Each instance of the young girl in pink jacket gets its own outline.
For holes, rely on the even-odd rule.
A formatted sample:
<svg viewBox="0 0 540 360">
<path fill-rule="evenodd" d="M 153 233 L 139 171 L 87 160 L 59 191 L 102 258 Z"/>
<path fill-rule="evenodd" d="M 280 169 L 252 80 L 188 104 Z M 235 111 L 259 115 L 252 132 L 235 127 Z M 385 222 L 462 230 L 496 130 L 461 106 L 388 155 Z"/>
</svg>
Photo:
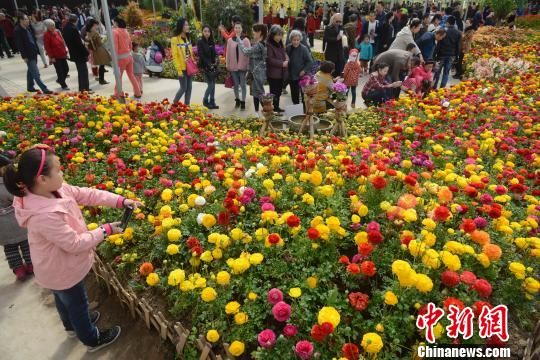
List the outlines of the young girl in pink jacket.
<svg viewBox="0 0 540 360">
<path fill-rule="evenodd" d="M 416 64 L 411 71 L 411 73 L 408 77 L 403 83 L 403 90 L 410 90 L 414 91 L 418 95 L 422 95 L 429 91 L 431 87 L 433 79 L 433 74 L 432 72 L 434 63 L 431 61 L 426 61 L 423 65 L 419 64 Z"/>
<path fill-rule="evenodd" d="M 118 338 L 121 330 L 119 326 L 100 331 L 95 325 L 99 317 L 98 311 L 89 312 L 84 280 L 93 263 L 95 247 L 109 235 L 123 232 L 118 222 L 103 225 L 92 231 L 88 231 L 79 206 L 106 206 L 120 208 L 127 206 L 139 207 L 140 203 L 111 193 L 94 189 L 72 186 L 63 182 L 63 175 L 58 157 L 46 146 L 40 145 L 26 151 L 21 155 L 17 165 L 9 165 L 4 171 L 4 183 L 7 190 L 15 196 L 13 203 L 16 218 L 19 224 L 27 229 L 36 282 L 43 287 L 53 290 L 57 310 L 69 337 L 77 336 L 81 342 L 88 346 L 88 351 L 93 352 L 110 344 Z"/>
</svg>

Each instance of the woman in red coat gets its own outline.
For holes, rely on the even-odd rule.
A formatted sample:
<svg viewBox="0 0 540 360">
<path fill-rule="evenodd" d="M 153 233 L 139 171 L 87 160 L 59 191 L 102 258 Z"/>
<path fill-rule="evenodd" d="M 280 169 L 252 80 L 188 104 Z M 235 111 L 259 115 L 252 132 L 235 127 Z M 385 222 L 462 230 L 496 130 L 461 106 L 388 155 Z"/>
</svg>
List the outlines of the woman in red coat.
<svg viewBox="0 0 540 360">
<path fill-rule="evenodd" d="M 69 89 L 65 81 L 69 70 L 67 59 L 67 51 L 66 46 L 60 31 L 55 28 L 55 22 L 50 19 L 45 19 L 44 23 L 47 29 L 44 35 L 44 47 L 50 62 L 54 65 L 58 79 L 56 80 L 61 86 L 63 90 L 69 90 Z"/>
</svg>

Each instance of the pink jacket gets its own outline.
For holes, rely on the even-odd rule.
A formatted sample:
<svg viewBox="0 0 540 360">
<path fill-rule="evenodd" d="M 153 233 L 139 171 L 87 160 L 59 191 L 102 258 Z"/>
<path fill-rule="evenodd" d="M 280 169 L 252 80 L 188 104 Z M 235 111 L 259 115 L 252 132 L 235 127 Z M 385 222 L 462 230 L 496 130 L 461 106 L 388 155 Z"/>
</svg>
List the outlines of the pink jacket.
<svg viewBox="0 0 540 360">
<path fill-rule="evenodd" d="M 409 74 L 409 79 L 413 79 L 416 84 L 416 88 L 419 89 L 421 88 L 422 81 L 426 80 L 431 81 L 433 76 L 432 72 L 427 72 L 423 66 L 417 66 L 412 69 L 410 76 Z"/>
<path fill-rule="evenodd" d="M 132 49 L 132 42 L 129 34 L 126 29 L 122 28 L 114 28 L 113 31 L 113 35 L 116 51 L 119 57 L 123 58 L 127 57 L 127 54 L 131 53 Z"/>
<path fill-rule="evenodd" d="M 236 54 L 237 43 L 231 38 L 227 41 L 226 54 L 226 66 L 227 70 L 231 72 L 236 71 L 247 71 L 249 64 L 249 58 L 245 55 L 244 55 L 242 51 L 238 50 L 238 61 L 237 59 Z M 248 48 L 251 47 L 249 39 L 245 38 L 242 40 L 244 47 Z"/>
<path fill-rule="evenodd" d="M 99 228 L 92 231 L 88 231 L 79 205 L 94 206 L 122 207 L 123 197 L 104 191 L 73 186 L 64 183 L 58 192 L 61 198 L 48 198 L 30 193 L 23 197 L 15 197 L 13 204 L 15 211 L 15 215 L 20 226 L 27 228 L 32 260 L 36 282 L 43 287 L 54 290 L 63 290 L 71 288 L 83 279 L 89 271 L 93 263 L 95 246 L 104 240 L 103 231 Z"/>
</svg>

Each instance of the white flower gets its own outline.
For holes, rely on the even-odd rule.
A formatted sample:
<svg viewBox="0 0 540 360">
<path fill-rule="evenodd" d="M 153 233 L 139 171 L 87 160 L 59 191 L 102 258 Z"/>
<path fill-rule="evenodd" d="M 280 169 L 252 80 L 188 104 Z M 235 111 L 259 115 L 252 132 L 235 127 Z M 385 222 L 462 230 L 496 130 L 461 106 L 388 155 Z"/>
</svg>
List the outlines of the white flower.
<svg viewBox="0 0 540 360">
<path fill-rule="evenodd" d="M 263 168 L 264 166 L 265 165 L 261 163 L 257 163 L 256 168 L 259 169 Z"/>
<path fill-rule="evenodd" d="M 239 192 L 241 196 L 245 190 L 245 186 L 241 186 L 239 189 Z"/>
<path fill-rule="evenodd" d="M 197 216 L 197 222 L 199 225 L 203 225 L 202 224 L 203 217 L 207 214 L 203 213 L 199 213 Z"/>
<path fill-rule="evenodd" d="M 5 137 L 7 134 L 5 131 L 0 131 L 0 137 Z"/>
<path fill-rule="evenodd" d="M 195 202 L 195 205 L 199 206 L 203 206 L 207 203 L 206 202 L 205 198 L 201 196 L 197 196 L 197 197 L 194 202 Z"/>
<path fill-rule="evenodd" d="M 326 152 L 331 152 L 333 149 L 331 145 L 329 145 L 325 148 Z"/>
<path fill-rule="evenodd" d="M 442 105 L 444 107 L 449 107 L 450 103 L 448 101 L 444 101 Z"/>
<path fill-rule="evenodd" d="M 246 171 L 245 176 L 246 178 L 250 178 L 255 172 L 256 171 L 252 169 L 248 169 L 250 170 Z"/>
<path fill-rule="evenodd" d="M 486 94 L 489 90 L 490 89 L 484 88 L 482 91 L 483 94 Z"/>
</svg>

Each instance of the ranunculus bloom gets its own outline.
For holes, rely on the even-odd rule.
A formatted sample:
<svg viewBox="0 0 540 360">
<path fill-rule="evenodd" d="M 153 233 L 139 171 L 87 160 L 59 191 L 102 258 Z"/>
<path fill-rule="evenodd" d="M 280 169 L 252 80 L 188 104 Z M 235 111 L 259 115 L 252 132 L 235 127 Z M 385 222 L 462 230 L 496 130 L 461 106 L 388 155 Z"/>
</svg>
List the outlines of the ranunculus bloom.
<svg viewBox="0 0 540 360">
<path fill-rule="evenodd" d="M 464 283 L 468 285 L 472 285 L 476 282 L 477 278 L 475 274 L 469 271 L 463 271 L 460 276 L 460 280 Z"/>
<path fill-rule="evenodd" d="M 327 334 L 324 333 L 320 325 L 316 324 L 314 325 L 313 326 L 311 332 L 311 337 L 317 342 L 322 342 L 326 338 Z"/>
<path fill-rule="evenodd" d="M 266 348 L 270 348 L 275 345 L 276 337 L 275 332 L 270 329 L 265 329 L 258 334 L 258 342 L 261 347 Z"/>
<path fill-rule="evenodd" d="M 374 276 L 376 272 L 376 268 L 374 263 L 371 261 L 363 261 L 361 264 L 361 269 L 363 274 L 369 277 L 370 277 Z"/>
<path fill-rule="evenodd" d="M 473 289 L 476 290 L 480 297 L 488 297 L 491 295 L 492 291 L 492 287 L 490 283 L 486 280 L 484 279 L 479 279 L 473 284 Z"/>
<path fill-rule="evenodd" d="M 360 292 L 353 292 L 348 295 L 349 304 L 358 311 L 362 311 L 366 309 L 368 307 L 369 297 L 368 295 Z"/>
<path fill-rule="evenodd" d="M 445 206 L 437 206 L 439 207 L 435 208 L 433 215 L 434 220 L 439 221 L 443 221 L 447 220 L 450 217 L 450 213 L 449 209 Z"/>
<path fill-rule="evenodd" d="M 448 311 L 449 307 L 452 305 L 456 306 L 459 310 L 463 310 L 465 307 L 464 303 L 460 300 L 456 298 L 452 297 L 447 297 L 449 298 L 446 298 L 443 304 L 444 309 Z"/>
<path fill-rule="evenodd" d="M 279 289 L 275 288 L 272 289 L 268 291 L 268 301 L 274 305 L 283 300 L 283 294 Z"/>
<path fill-rule="evenodd" d="M 341 353 L 342 357 L 343 357 L 349 360 L 358 360 L 359 358 L 359 350 L 357 346 L 353 343 L 347 343 L 343 345 Z"/>
<path fill-rule="evenodd" d="M 358 246 L 358 250 L 360 254 L 364 256 L 368 256 L 373 250 L 373 246 L 369 243 L 362 243 Z"/>
<path fill-rule="evenodd" d="M 452 287 L 456 286 L 460 283 L 460 279 L 459 275 L 455 272 L 450 270 L 447 270 L 442 273 L 441 277 L 441 281 L 444 285 L 448 287 Z"/>
<path fill-rule="evenodd" d="M 282 322 L 287 321 L 290 317 L 291 313 L 291 309 L 290 305 L 282 301 L 280 301 L 274 305 L 272 309 L 272 312 L 276 320 Z"/>
<path fill-rule="evenodd" d="M 304 340 L 298 342 L 295 347 L 295 354 L 303 360 L 307 360 L 307 359 L 311 358 L 314 349 L 312 343 L 306 340 Z"/>
<path fill-rule="evenodd" d="M 334 330 L 334 328 L 332 324 L 328 322 L 324 322 L 324 323 L 320 325 L 320 328 L 322 332 L 326 335 L 327 335 L 331 334 Z"/>
<path fill-rule="evenodd" d="M 357 265 L 359 264 L 352 263 L 347 266 L 347 271 L 350 273 L 355 275 L 360 274 L 361 271 L 359 266 Z"/>
<path fill-rule="evenodd" d="M 300 220 L 297 216 L 293 215 L 292 215 L 287 218 L 287 225 L 292 228 L 298 227 L 300 224 Z"/>
<path fill-rule="evenodd" d="M 307 232 L 308 238 L 312 240 L 315 240 L 319 238 L 320 237 L 320 233 L 317 229 L 313 228 L 309 228 Z"/>
<path fill-rule="evenodd" d="M 374 230 L 372 231 L 368 231 L 368 241 L 373 244 L 378 244 L 382 242 L 383 241 L 383 237 L 379 230 Z"/>
<path fill-rule="evenodd" d="M 297 333 L 298 332 L 296 326 L 295 326 L 291 324 L 287 324 L 284 328 L 283 330 L 283 334 L 287 337 L 294 337 Z"/>
<path fill-rule="evenodd" d="M 387 184 L 386 180 L 382 177 L 381 176 L 377 176 L 371 180 L 371 184 L 378 190 L 380 190 L 384 188 Z"/>
</svg>

